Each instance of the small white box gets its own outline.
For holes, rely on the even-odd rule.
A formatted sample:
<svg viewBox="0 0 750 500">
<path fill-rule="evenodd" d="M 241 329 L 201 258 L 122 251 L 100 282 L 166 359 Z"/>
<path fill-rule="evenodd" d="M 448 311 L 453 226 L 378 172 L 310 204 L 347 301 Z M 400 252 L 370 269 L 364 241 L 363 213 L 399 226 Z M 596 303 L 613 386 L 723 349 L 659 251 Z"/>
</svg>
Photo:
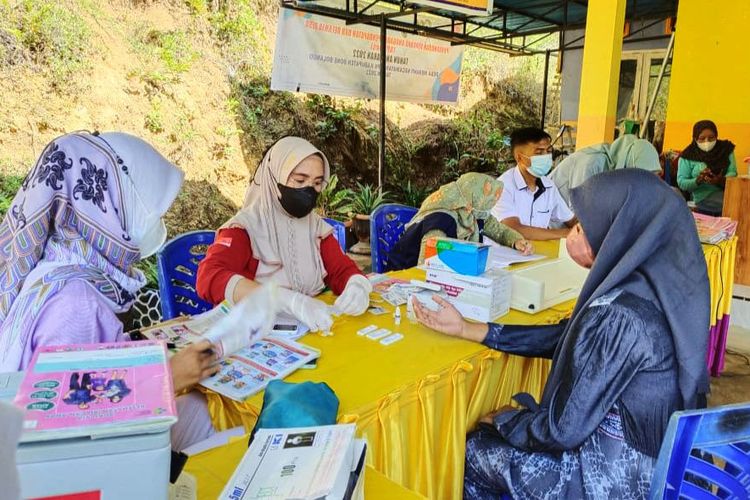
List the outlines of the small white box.
<svg viewBox="0 0 750 500">
<path fill-rule="evenodd" d="M 492 321 L 508 312 L 510 307 L 512 277 L 508 271 L 500 269 L 492 269 L 479 276 L 468 276 L 439 270 L 427 269 L 427 282 L 439 285 L 448 296 L 447 300 L 456 307 L 465 318 L 485 322 Z"/>
</svg>

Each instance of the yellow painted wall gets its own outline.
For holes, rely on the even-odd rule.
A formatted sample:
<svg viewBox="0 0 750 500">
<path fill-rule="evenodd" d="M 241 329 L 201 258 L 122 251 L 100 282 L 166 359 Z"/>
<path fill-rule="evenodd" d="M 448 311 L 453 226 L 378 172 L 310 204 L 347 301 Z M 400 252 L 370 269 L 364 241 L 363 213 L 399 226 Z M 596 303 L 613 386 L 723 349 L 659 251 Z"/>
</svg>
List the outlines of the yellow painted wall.
<svg viewBox="0 0 750 500">
<path fill-rule="evenodd" d="M 679 4 L 677 28 L 668 103 L 665 149 L 682 149 L 691 142 L 692 127 L 695 122 L 702 119 L 710 119 L 716 122 L 720 137 L 732 140 L 737 146 L 736 151 L 739 173 L 746 173 L 741 163 L 743 158 L 750 155 L 750 0 L 724 0 L 713 2 L 705 2 L 697 0 L 681 0 Z"/>
<path fill-rule="evenodd" d="M 603 142 L 611 142 L 614 135 L 623 31 L 626 4 L 626 0 L 592 0 L 588 2 L 581 80 L 576 141 L 576 149 Z"/>
</svg>

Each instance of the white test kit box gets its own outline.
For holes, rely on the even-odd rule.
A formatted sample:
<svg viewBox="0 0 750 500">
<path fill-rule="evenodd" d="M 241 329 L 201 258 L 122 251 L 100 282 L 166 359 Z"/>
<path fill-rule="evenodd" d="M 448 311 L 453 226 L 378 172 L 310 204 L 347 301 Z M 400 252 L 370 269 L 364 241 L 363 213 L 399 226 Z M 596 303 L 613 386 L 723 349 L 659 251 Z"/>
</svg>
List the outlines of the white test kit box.
<svg viewBox="0 0 750 500">
<path fill-rule="evenodd" d="M 511 272 L 512 282 L 511 308 L 527 313 L 534 314 L 578 297 L 584 283 L 588 276 L 589 270 L 578 265 L 571 259 L 567 252 L 564 238 L 560 242 L 558 258 L 553 260 L 547 260 Z"/>
<path fill-rule="evenodd" d="M 512 277 L 507 270 L 499 269 L 492 269 L 478 276 L 463 275 L 441 270 L 427 269 L 427 282 L 439 285 L 447 296 L 447 299 L 465 318 L 485 322 L 492 321 L 508 312 L 510 307 Z"/>
<path fill-rule="evenodd" d="M 62 495 L 90 493 L 90 497 L 111 500 L 123 500 L 142 499 L 166 500 L 168 496 L 170 461 L 170 423 L 152 427 L 153 432 L 95 439 L 89 437 L 22 443 L 18 445 L 16 458 L 20 479 L 22 498 L 35 498 Z M 11 403 L 24 376 L 24 372 L 0 373 L 0 399 Z"/>
</svg>

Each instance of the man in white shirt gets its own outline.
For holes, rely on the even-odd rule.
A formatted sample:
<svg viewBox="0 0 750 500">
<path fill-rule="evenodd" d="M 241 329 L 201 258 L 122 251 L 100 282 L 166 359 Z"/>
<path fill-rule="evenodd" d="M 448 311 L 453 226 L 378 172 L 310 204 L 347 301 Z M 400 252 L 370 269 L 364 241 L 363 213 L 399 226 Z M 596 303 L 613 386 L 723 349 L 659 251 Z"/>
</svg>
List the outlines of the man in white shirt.
<svg viewBox="0 0 750 500">
<path fill-rule="evenodd" d="M 541 129 L 531 127 L 514 131 L 511 135 L 511 150 L 518 166 L 503 173 L 499 178 L 504 184 L 502 195 L 492 211 L 492 215 L 504 224 L 514 229 L 530 240 L 547 240 L 565 238 L 569 231 L 577 222 L 575 216 L 561 196 L 556 186 L 547 175 L 552 167 L 551 136 Z M 565 228 L 557 229 L 549 228 L 551 224 L 563 224 Z"/>
</svg>

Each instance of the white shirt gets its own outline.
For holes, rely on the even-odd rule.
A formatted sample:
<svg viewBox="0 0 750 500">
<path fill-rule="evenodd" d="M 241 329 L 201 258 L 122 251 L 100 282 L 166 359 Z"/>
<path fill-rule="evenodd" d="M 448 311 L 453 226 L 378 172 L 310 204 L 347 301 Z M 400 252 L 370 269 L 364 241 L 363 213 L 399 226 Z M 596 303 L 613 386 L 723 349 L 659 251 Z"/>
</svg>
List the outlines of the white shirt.
<svg viewBox="0 0 750 500">
<path fill-rule="evenodd" d="M 504 183 L 502 194 L 498 202 L 492 210 L 492 215 L 500 221 L 508 218 L 517 217 L 522 225 L 547 229 L 551 223 L 564 223 L 569 221 L 575 216 L 560 194 L 557 188 L 550 178 L 546 176 L 539 178 L 544 189 L 540 194 L 540 186 L 533 192 L 529 189 L 517 166 L 502 174 L 498 179 Z"/>
</svg>

